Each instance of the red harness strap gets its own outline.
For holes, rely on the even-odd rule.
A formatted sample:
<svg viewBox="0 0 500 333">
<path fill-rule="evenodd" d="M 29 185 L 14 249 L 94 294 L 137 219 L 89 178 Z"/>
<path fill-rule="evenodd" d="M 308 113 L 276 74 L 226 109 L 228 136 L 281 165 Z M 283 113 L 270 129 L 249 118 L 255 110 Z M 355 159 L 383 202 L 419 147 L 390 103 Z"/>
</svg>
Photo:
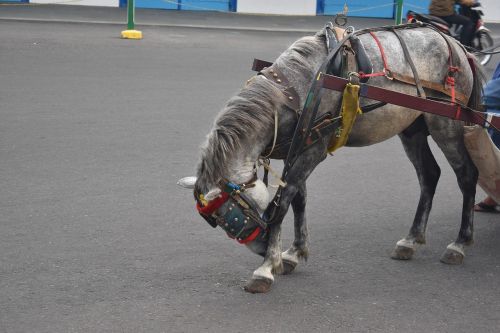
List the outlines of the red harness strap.
<svg viewBox="0 0 500 333">
<path fill-rule="evenodd" d="M 450 86 L 451 94 L 451 102 L 454 103 L 455 103 L 455 73 L 459 71 L 459 68 L 451 65 L 451 59 L 450 61 L 450 65 L 448 69 L 448 73 L 446 79 L 446 84 Z M 451 57 L 451 52 L 450 54 L 450 59 Z"/>
<path fill-rule="evenodd" d="M 246 244 L 255 240 L 260 233 L 261 229 L 262 228 L 258 227 L 247 237 L 248 238 L 242 239 L 237 238 L 236 240 L 241 244 Z"/>
<path fill-rule="evenodd" d="M 197 202 L 196 207 L 199 213 L 205 215 L 209 216 L 219 208 L 226 202 L 229 197 L 229 194 L 225 192 L 222 192 L 217 198 L 211 201 L 207 204 L 208 205 L 203 207 L 198 203 Z"/>
<path fill-rule="evenodd" d="M 445 79 L 445 84 L 449 86 L 450 88 L 451 93 L 450 95 L 452 104 L 453 102 L 454 104 L 456 100 L 455 97 L 455 73 L 459 72 L 459 67 L 454 66 L 453 63 L 453 55 L 451 46 L 447 40 L 445 38 L 445 40 L 447 44 L 449 53 L 448 62 L 449 63 L 447 76 Z"/>
<path fill-rule="evenodd" d="M 366 74 L 362 72 L 359 73 L 359 77 L 362 78 L 376 77 L 381 76 L 385 76 L 390 79 L 392 79 L 391 71 L 389 69 L 387 63 L 387 59 L 384 50 L 380 41 L 373 31 L 368 32 L 374 39 L 380 51 L 381 56 L 383 61 L 384 67 L 382 72 L 378 72 L 369 74 Z"/>
<path fill-rule="evenodd" d="M 392 73 L 388 67 L 387 63 L 387 59 L 385 54 L 384 49 L 380 41 L 373 31 L 369 31 L 370 35 L 372 36 L 376 43 L 379 49 L 383 62 L 384 67 L 382 72 L 378 72 L 370 74 L 366 74 L 362 72 L 358 73 L 360 78 L 367 78 L 374 77 L 385 76 L 389 79 L 393 79 Z M 445 83 L 450 87 L 451 102 L 454 103 L 456 102 L 455 84 L 455 75 L 459 70 L 459 68 L 453 65 L 453 56 L 451 47 L 447 41 L 448 45 L 449 54 L 448 63 L 448 73 L 445 79 Z M 458 118 L 460 115 L 460 108 L 458 111 Z"/>
<path fill-rule="evenodd" d="M 455 116 L 456 121 L 457 120 L 459 120 L 461 115 L 461 108 L 460 104 L 457 104 L 457 108 Z"/>
</svg>

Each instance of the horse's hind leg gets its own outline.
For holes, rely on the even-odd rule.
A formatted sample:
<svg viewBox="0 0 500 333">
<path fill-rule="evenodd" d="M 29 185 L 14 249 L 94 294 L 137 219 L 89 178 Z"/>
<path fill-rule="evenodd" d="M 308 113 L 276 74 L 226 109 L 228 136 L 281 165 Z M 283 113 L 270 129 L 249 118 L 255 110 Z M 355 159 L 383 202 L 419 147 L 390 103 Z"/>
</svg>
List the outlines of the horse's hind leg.
<svg viewBox="0 0 500 333">
<path fill-rule="evenodd" d="M 476 188 L 478 176 L 478 171 L 471 159 L 464 144 L 463 135 L 463 129 L 454 122 L 449 121 L 445 124 L 445 120 L 440 119 L 428 125 L 430 133 L 444 154 L 456 174 L 458 184 L 463 196 L 463 204 L 460 230 L 456 241 L 448 245 L 441 258 L 441 262 L 449 264 L 462 264 L 465 255 L 464 246 L 472 244 L 473 240 L 473 207 L 475 199 Z"/>
<path fill-rule="evenodd" d="M 298 185 L 298 191 L 291 203 L 294 214 L 294 241 L 292 245 L 289 249 L 282 253 L 283 269 L 284 267 L 283 274 L 290 274 L 295 268 L 301 258 L 307 260 L 308 254 L 308 232 L 305 215 L 306 197 L 306 186 L 304 181 L 302 184 Z"/>
<path fill-rule="evenodd" d="M 421 131 L 410 136 L 401 133 L 400 137 L 408 157 L 416 169 L 421 191 L 418 206 L 411 229 L 406 237 L 397 242 L 397 244 L 391 256 L 394 259 L 406 260 L 411 259 L 418 244 L 425 244 L 425 232 L 432 203 L 436 188 L 440 175 L 440 169 L 432 153 L 428 144 L 426 132 Z"/>
</svg>

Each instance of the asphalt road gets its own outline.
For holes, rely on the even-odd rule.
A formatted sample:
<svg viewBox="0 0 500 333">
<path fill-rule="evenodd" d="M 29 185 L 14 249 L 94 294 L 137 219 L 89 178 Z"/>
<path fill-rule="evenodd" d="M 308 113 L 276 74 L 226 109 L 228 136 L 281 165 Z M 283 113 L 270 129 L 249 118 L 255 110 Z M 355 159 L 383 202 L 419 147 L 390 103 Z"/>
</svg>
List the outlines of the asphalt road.
<svg viewBox="0 0 500 333">
<path fill-rule="evenodd" d="M 417 178 L 397 138 L 367 148 L 343 149 L 322 163 L 310 177 L 308 213 L 311 238 L 311 257 L 290 276 L 279 277 L 269 294 L 254 295 L 243 292 L 242 286 L 262 260 L 205 223 L 195 212 L 191 193 L 174 185 L 179 178 L 193 174 L 199 147 L 218 111 L 252 74 L 249 68 L 254 57 L 271 60 L 302 34 L 286 32 L 254 32 L 148 26 L 142 29 L 147 38 L 137 41 L 119 39 L 118 26 L 0 21 L 0 306 L 0 332 L 310 332 L 498 332 L 500 328 L 500 216 L 476 213 L 475 240 L 462 266 L 449 266 L 439 263 L 440 254 L 458 233 L 461 210 L 461 195 L 450 167 L 433 144 L 442 173 L 429 223 L 427 244 L 419 250 L 412 262 L 391 261 L 389 255 L 396 241 L 408 232 L 419 196 Z M 291 218 L 286 218 L 283 241 L 287 247 L 293 236 Z"/>
</svg>

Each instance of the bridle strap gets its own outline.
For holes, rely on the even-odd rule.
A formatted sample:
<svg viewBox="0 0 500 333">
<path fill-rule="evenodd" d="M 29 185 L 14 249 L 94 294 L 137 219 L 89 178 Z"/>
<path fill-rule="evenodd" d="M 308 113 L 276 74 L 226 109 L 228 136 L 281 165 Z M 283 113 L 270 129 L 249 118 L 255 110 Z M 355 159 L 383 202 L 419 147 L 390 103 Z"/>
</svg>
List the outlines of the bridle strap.
<svg viewBox="0 0 500 333">
<path fill-rule="evenodd" d="M 262 156 L 263 159 L 268 159 L 272 154 L 276 145 L 277 138 L 278 134 L 279 121 L 278 116 L 278 110 L 276 109 L 274 113 L 274 118 L 275 124 L 274 129 L 274 133 L 272 146 L 269 152 L 266 156 Z"/>
<path fill-rule="evenodd" d="M 287 107 L 292 110 L 298 113 L 300 109 L 300 98 L 298 94 L 294 88 L 290 84 L 288 80 L 284 74 L 280 70 L 277 66 L 271 63 L 270 66 L 264 66 L 258 73 L 258 75 L 263 75 L 267 79 L 275 83 L 281 87 L 281 91 L 284 96 L 284 102 Z"/>
</svg>

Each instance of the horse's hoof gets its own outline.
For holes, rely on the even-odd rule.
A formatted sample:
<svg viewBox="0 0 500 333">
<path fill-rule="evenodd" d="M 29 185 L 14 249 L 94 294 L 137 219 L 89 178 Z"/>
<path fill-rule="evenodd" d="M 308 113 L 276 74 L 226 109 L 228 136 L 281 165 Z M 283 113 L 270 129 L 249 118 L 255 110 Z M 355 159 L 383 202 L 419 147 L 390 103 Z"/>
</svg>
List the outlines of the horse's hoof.
<svg viewBox="0 0 500 333">
<path fill-rule="evenodd" d="M 443 263 L 453 265 L 458 265 L 462 264 L 464 259 L 464 255 L 463 252 L 453 249 L 447 248 L 439 260 Z"/>
<path fill-rule="evenodd" d="M 297 263 L 292 261 L 286 260 L 282 259 L 283 267 L 282 275 L 287 275 L 292 273 L 296 267 L 297 265 Z"/>
<path fill-rule="evenodd" d="M 244 290 L 251 293 L 264 293 L 268 292 L 271 288 L 273 281 L 269 279 L 260 277 L 262 278 L 253 278 L 244 286 Z"/>
<path fill-rule="evenodd" d="M 414 249 L 409 247 L 397 245 L 393 251 L 391 255 L 392 260 L 393 259 L 400 260 L 408 260 L 412 259 L 413 255 L 414 255 L 415 251 Z"/>
</svg>

